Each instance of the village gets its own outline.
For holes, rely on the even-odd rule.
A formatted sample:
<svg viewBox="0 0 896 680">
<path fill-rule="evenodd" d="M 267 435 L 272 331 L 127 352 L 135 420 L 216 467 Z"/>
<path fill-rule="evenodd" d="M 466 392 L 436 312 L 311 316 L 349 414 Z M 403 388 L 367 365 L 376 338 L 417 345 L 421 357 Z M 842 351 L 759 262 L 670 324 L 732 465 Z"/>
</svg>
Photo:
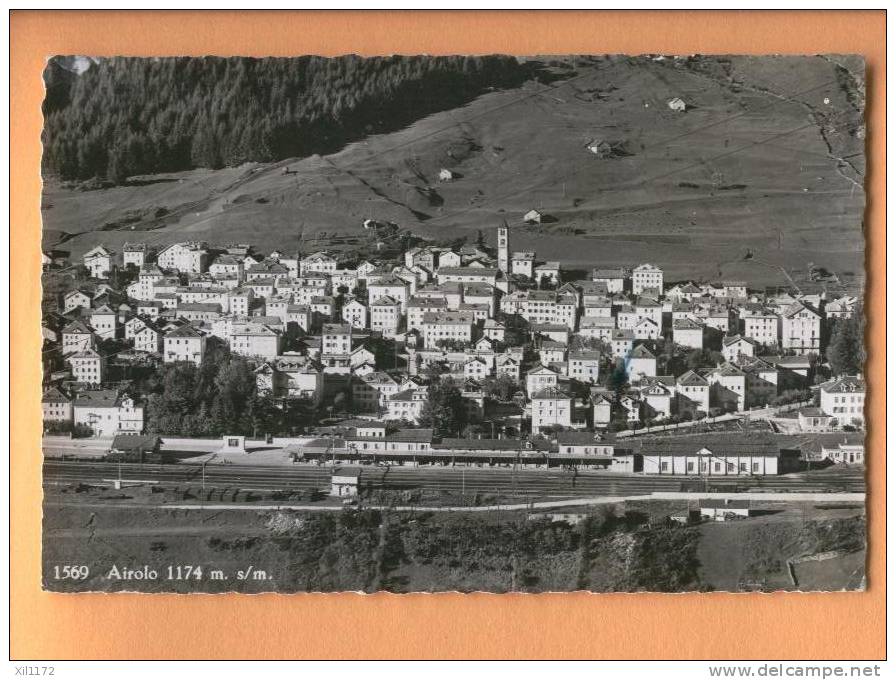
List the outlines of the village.
<svg viewBox="0 0 896 680">
<path fill-rule="evenodd" d="M 99 244 L 74 262 L 59 252 L 44 254 L 44 274 L 64 283 L 44 294 L 44 437 L 92 441 L 108 461 L 161 462 L 165 440 L 195 436 L 181 420 L 176 431 L 163 431 L 148 411 L 165 390 L 145 387 L 166 367 L 193 365 L 200 373 L 223 356 L 243 357 L 255 381 L 247 390 L 280 416 L 239 422 L 202 450 L 254 460 L 247 438 L 281 443 L 283 456 L 296 463 L 434 466 L 474 465 L 582 468 L 621 474 L 762 477 L 806 469 L 806 464 L 864 465 L 864 381 L 858 371 L 846 371 L 826 359 L 827 345 L 861 307 L 855 296 L 752 289 L 741 281 L 666 281 L 661 264 L 645 263 L 593 269 L 588 276 L 512 248 L 513 229 L 505 222 L 474 243 L 435 244 L 416 239 L 410 247 L 371 250 L 367 260 L 337 250 L 259 253 L 249 244 L 174 243 L 162 246 L 130 242 L 118 251 Z M 522 219 L 536 225 L 542 215 L 533 209 Z M 804 446 L 816 434 L 824 445 Z"/>
</svg>

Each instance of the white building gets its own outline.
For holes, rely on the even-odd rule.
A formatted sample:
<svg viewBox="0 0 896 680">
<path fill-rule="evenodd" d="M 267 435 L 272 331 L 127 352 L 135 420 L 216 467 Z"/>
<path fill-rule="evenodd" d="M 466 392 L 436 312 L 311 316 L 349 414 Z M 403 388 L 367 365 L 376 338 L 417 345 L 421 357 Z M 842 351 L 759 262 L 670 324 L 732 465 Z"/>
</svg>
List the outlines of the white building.
<svg viewBox="0 0 896 680">
<path fill-rule="evenodd" d="M 708 381 L 702 376 L 691 370 L 676 378 L 676 390 L 678 397 L 678 414 L 690 414 L 692 418 L 696 418 L 701 411 L 704 417 L 709 414 L 710 406 L 710 389 Z"/>
<path fill-rule="evenodd" d="M 622 269 L 603 269 L 597 268 L 592 271 L 592 281 L 604 283 L 606 285 L 608 293 L 622 293 L 624 289 L 625 277 L 625 271 Z"/>
<path fill-rule="evenodd" d="M 370 324 L 371 330 L 381 332 L 385 338 L 393 338 L 398 334 L 402 317 L 402 312 L 400 303 L 392 298 L 388 297 L 382 297 L 371 303 L 370 310 L 371 321 Z"/>
<path fill-rule="evenodd" d="M 103 382 L 104 366 L 104 360 L 102 356 L 94 350 L 90 349 L 86 349 L 70 355 L 67 360 L 70 365 L 73 379 L 77 382 L 93 385 L 99 385 Z"/>
<path fill-rule="evenodd" d="M 62 350 L 64 355 L 93 348 L 95 344 L 95 336 L 91 328 L 78 319 L 63 327 L 61 334 L 62 338 Z"/>
<path fill-rule="evenodd" d="M 651 264 L 642 264 L 632 269 L 632 291 L 634 295 L 639 295 L 646 291 L 654 290 L 662 292 L 663 288 L 663 270 Z"/>
<path fill-rule="evenodd" d="M 210 255 L 205 243 L 199 242 L 183 242 L 170 245 L 162 249 L 157 255 L 157 264 L 161 269 L 170 270 L 175 270 L 181 273 L 198 274 L 207 271 Z"/>
<path fill-rule="evenodd" d="M 726 361 L 731 362 L 737 361 L 739 357 L 743 356 L 748 357 L 754 357 L 756 342 L 749 338 L 738 335 L 732 336 L 724 336 L 722 343 L 722 353 Z"/>
<path fill-rule="evenodd" d="M 779 339 L 779 318 L 775 313 L 769 310 L 745 310 L 740 313 L 743 326 L 743 336 L 768 347 L 774 347 L 778 345 Z"/>
<path fill-rule="evenodd" d="M 531 429 L 533 433 L 539 433 L 543 428 L 555 425 L 566 427 L 571 427 L 573 423 L 573 408 L 574 400 L 568 393 L 556 388 L 546 388 L 533 394 L 531 398 Z"/>
<path fill-rule="evenodd" d="M 356 299 L 352 299 L 344 304 L 342 308 L 342 321 L 356 329 L 366 329 L 368 324 L 368 309 L 362 302 Z"/>
<path fill-rule="evenodd" d="M 132 265 L 138 269 L 142 269 L 147 261 L 148 249 L 145 243 L 125 243 L 122 250 L 123 258 L 123 266 Z"/>
<path fill-rule="evenodd" d="M 822 412 L 835 418 L 840 426 L 853 424 L 855 420 L 860 426 L 864 425 L 865 380 L 858 377 L 842 377 L 822 384 L 819 391 L 820 395 L 819 406 Z"/>
<path fill-rule="evenodd" d="M 820 348 L 821 320 L 821 314 L 815 309 L 807 304 L 795 302 L 782 312 L 781 319 L 782 328 L 781 335 L 782 348 L 802 353 L 818 352 Z"/>
<path fill-rule="evenodd" d="M 422 327 L 424 347 L 431 348 L 439 347 L 439 342 L 452 340 L 467 343 L 472 340 L 473 320 L 472 315 L 465 312 L 428 312 L 424 314 Z"/>
<path fill-rule="evenodd" d="M 235 324 L 231 331 L 230 348 L 233 353 L 239 355 L 267 361 L 271 361 L 281 354 L 283 339 L 282 334 L 278 331 L 265 324 L 255 323 L 247 323 L 243 324 Z"/>
<path fill-rule="evenodd" d="M 673 321 L 672 336 L 674 343 L 681 346 L 694 349 L 703 349 L 703 326 L 699 323 L 690 319 L 681 319 Z"/>
<path fill-rule="evenodd" d="M 629 355 L 626 361 L 626 370 L 630 382 L 634 382 L 643 377 L 654 377 L 657 373 L 657 361 L 655 355 L 643 344 L 634 348 Z"/>
<path fill-rule="evenodd" d="M 206 337 L 188 324 L 164 334 L 163 360 L 167 363 L 182 361 L 190 362 L 197 365 L 201 363 L 204 356 L 206 344 Z"/>
<path fill-rule="evenodd" d="M 133 398 L 126 394 L 120 394 L 115 390 L 95 390 L 80 392 L 73 400 L 73 417 L 75 426 L 90 427 L 95 437 L 111 437 L 120 433 L 139 433 L 143 431 L 144 419 L 144 410 L 142 405 L 138 405 Z"/>
<path fill-rule="evenodd" d="M 91 277 L 101 279 L 106 278 L 112 269 L 112 260 L 113 252 L 102 245 L 98 245 L 83 255 L 83 262 Z"/>
</svg>

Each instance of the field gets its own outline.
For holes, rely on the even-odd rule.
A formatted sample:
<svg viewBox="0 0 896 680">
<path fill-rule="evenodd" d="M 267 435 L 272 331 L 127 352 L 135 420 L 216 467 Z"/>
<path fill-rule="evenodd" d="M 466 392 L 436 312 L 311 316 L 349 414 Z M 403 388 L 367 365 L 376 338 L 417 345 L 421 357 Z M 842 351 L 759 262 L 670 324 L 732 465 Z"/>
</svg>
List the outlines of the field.
<svg viewBox="0 0 896 680">
<path fill-rule="evenodd" d="M 133 503 L 121 498 L 122 493 L 53 486 L 46 489 L 44 508 L 44 586 L 54 591 L 133 590 L 153 592 L 440 591 L 662 591 L 764 589 L 795 589 L 786 572 L 788 560 L 838 550 L 836 559 L 796 564 L 801 589 L 858 589 L 864 575 L 864 516 L 860 507 L 770 506 L 770 514 L 746 520 L 686 527 L 664 523 L 665 515 L 683 509 L 682 501 L 635 502 L 575 510 L 566 519 L 523 512 L 404 512 L 345 509 L 323 500 L 318 511 L 253 509 L 249 500 L 234 495 L 231 501 L 245 504 L 245 509 L 166 508 L 161 494 L 129 489 Z M 65 566 L 89 568 L 83 579 L 57 578 Z M 128 570 L 156 573 L 156 578 L 117 578 Z"/>
<path fill-rule="evenodd" d="M 489 240 L 504 219 L 512 226 L 512 247 L 582 268 L 655 262 L 667 270 L 667 278 L 738 278 L 763 286 L 804 281 L 810 263 L 828 268 L 854 289 L 863 278 L 864 83 L 861 62 L 847 57 L 663 59 L 607 57 L 552 62 L 556 80 L 549 84 L 531 81 L 518 88 L 485 93 L 464 107 L 433 114 L 395 133 L 370 136 L 333 154 L 212 171 L 202 170 L 132 179 L 127 186 L 85 191 L 46 178 L 43 202 L 45 245 L 67 248 L 76 258 L 100 241 L 115 249 L 128 240 L 164 244 L 185 239 L 252 242 L 262 249 L 311 250 L 334 245 L 332 236 L 364 237 L 363 219 L 389 220 L 425 238 L 475 237 L 480 228 Z M 541 225 L 524 226 L 521 216 L 533 207 L 546 215 Z M 686 112 L 671 111 L 666 102 L 677 96 L 689 103 Z M 443 167 L 457 172 L 457 179 L 439 183 L 438 172 Z M 586 146 L 603 140 L 613 151 L 593 154 Z"/>
</svg>

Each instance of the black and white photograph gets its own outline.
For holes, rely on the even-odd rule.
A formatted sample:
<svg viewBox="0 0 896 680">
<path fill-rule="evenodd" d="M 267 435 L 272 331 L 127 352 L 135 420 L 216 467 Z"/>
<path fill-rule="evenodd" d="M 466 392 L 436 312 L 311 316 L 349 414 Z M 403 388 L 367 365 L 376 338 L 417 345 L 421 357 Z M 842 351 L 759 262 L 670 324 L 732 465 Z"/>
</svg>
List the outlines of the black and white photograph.
<svg viewBox="0 0 896 680">
<path fill-rule="evenodd" d="M 46 62 L 42 168 L 43 590 L 65 592 L 226 593 L 373 592 L 691 592 L 857 591 L 866 589 L 865 436 L 865 61 L 854 54 L 775 56 L 640 54 L 512 56 L 496 54 L 440 56 L 150 57 L 58 55 Z"/>
</svg>

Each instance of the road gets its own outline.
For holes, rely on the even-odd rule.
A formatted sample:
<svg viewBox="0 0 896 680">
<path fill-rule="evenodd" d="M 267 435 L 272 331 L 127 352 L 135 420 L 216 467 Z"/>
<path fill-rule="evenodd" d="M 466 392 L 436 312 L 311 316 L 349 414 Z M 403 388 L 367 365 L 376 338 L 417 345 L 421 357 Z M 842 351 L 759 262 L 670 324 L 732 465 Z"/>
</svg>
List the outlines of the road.
<svg viewBox="0 0 896 680">
<path fill-rule="evenodd" d="M 421 489 L 466 493 L 496 493 L 525 496 L 557 497 L 643 494 L 664 491 L 748 490 L 817 492 L 836 491 L 862 492 L 865 488 L 864 471 L 860 469 L 835 469 L 766 477 L 745 478 L 723 477 L 706 479 L 615 474 L 587 471 L 513 469 L 376 467 L 362 467 L 361 487 L 393 489 Z M 323 466 L 256 466 L 207 464 L 205 471 L 206 487 L 254 490 L 329 490 L 331 468 Z M 119 464 L 98 462 L 47 460 L 44 464 L 44 480 L 49 483 L 98 483 L 119 478 Z M 202 466 L 191 464 L 156 465 L 122 464 L 121 478 L 199 487 L 203 479 Z"/>
</svg>

